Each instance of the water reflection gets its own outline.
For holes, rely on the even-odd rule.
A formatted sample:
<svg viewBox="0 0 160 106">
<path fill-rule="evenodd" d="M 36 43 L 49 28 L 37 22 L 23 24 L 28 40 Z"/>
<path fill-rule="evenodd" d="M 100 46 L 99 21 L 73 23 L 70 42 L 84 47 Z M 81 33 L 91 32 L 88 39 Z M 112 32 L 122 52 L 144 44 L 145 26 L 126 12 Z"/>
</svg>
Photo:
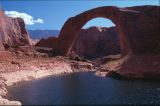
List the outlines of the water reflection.
<svg viewBox="0 0 160 106">
<path fill-rule="evenodd" d="M 50 104 L 82 104 L 114 104 L 160 104 L 160 82 L 138 81 L 134 81 L 120 80 L 109 78 L 103 78 L 94 76 L 92 73 L 76 73 L 74 74 L 56 77 L 50 77 L 39 80 L 32 81 L 30 82 L 20 83 L 20 84 L 9 87 L 9 93 L 6 97 L 12 100 L 18 100 L 27 105 L 32 104 L 32 105 L 37 104 L 45 105 Z"/>
</svg>

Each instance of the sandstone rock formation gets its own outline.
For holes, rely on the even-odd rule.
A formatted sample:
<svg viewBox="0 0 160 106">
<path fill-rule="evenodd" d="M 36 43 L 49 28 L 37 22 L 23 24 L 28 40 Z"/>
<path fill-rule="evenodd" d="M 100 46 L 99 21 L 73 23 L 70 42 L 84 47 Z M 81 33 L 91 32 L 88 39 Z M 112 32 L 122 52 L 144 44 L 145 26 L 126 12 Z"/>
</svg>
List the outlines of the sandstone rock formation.
<svg viewBox="0 0 160 106">
<path fill-rule="evenodd" d="M 90 59 L 96 58 L 98 57 L 105 56 L 111 54 L 116 54 L 120 53 L 120 46 L 118 36 L 115 27 L 108 28 L 102 27 L 91 27 L 87 29 L 81 29 L 81 30 L 74 43 L 73 44 L 71 51 L 80 56 L 80 57 L 84 57 Z"/>
<path fill-rule="evenodd" d="M 27 30 L 25 29 L 25 25 L 24 21 L 20 18 L 15 18 L 7 17 L 2 10 L 1 12 L 0 10 L 0 50 L 4 50 L 5 48 L 12 47 L 20 46 L 31 45 L 29 36 Z"/>
<path fill-rule="evenodd" d="M 50 37 L 46 39 L 41 39 L 40 41 L 35 44 L 35 46 L 42 47 L 46 47 L 50 48 L 55 47 L 57 41 L 57 37 Z"/>
<path fill-rule="evenodd" d="M 159 16 L 160 10 L 160 6 L 140 6 L 125 8 L 120 8 L 112 6 L 103 6 L 105 7 L 101 7 L 89 10 L 78 15 L 70 18 L 68 19 L 62 28 L 59 36 L 56 48 L 54 48 L 53 53 L 53 54 L 58 55 L 69 55 L 72 45 L 75 40 L 76 37 L 80 31 L 83 26 L 90 20 L 94 18 L 101 17 L 107 18 L 114 22 L 115 26 L 116 25 L 120 41 L 120 43 L 122 55 L 131 54 L 136 54 L 150 52 L 157 51 L 155 52 L 160 52 L 159 47 L 160 49 L 160 30 L 159 32 L 160 24 Z"/>
<path fill-rule="evenodd" d="M 123 57 L 123 58 L 120 57 L 116 58 L 112 56 L 98 59 L 94 62 L 97 64 L 98 62 L 99 68 L 96 72 L 96 75 L 101 76 L 109 76 L 117 78 L 141 79 L 160 79 L 160 55 L 158 54 L 153 54 L 149 53 L 149 54 L 128 55 Z"/>
<path fill-rule="evenodd" d="M 120 48 L 118 36 L 116 31 L 115 27 L 108 28 L 102 27 L 91 27 L 87 29 L 81 29 L 81 30 L 74 43 L 72 47 L 71 53 L 73 53 L 80 56 L 80 57 L 84 57 L 90 59 L 95 58 L 106 55 L 111 54 L 116 54 L 120 53 Z M 36 42 L 35 46 L 42 47 L 47 47 L 51 48 L 56 46 L 57 40 L 57 38 L 55 37 L 50 37 L 47 39 L 41 39 L 37 44 Z"/>
</svg>

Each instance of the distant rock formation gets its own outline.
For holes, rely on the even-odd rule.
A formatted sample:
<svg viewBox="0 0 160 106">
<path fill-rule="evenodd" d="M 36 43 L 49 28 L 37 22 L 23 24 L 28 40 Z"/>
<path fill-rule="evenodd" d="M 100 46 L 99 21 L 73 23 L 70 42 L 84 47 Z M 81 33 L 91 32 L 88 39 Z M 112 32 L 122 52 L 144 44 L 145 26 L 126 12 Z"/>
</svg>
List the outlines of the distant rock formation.
<svg viewBox="0 0 160 106">
<path fill-rule="evenodd" d="M 35 46 L 42 47 L 46 47 L 51 48 L 56 46 L 57 38 L 58 37 L 49 37 L 46 39 L 42 39 L 35 44 Z"/>
<path fill-rule="evenodd" d="M 30 37 L 35 40 L 36 39 L 40 39 L 38 40 L 43 39 L 47 39 L 49 37 L 53 36 L 54 37 L 58 37 L 59 33 L 59 30 L 43 30 L 38 29 L 34 30 L 28 30 Z"/>
<path fill-rule="evenodd" d="M 111 54 L 116 54 L 120 53 L 120 48 L 119 39 L 117 34 L 116 29 L 115 27 L 108 28 L 102 27 L 91 27 L 87 29 L 81 29 L 81 30 L 74 43 L 72 48 L 71 53 L 73 52 L 78 55 L 82 57 L 89 58 L 87 59 L 95 58 L 108 55 Z"/>
<path fill-rule="evenodd" d="M 105 7 L 100 7 L 89 10 L 75 16 L 69 18 L 65 23 L 60 32 L 58 39 L 56 48 L 54 48 L 53 53 L 53 54 L 58 55 L 69 55 L 70 51 L 75 40 L 75 39 L 83 26 L 90 20 L 99 17 L 110 19 L 116 26 L 120 41 L 121 51 L 121 52 L 123 56 L 130 54 L 139 54 L 156 52 L 160 52 L 159 47 L 160 49 L 160 29 L 159 31 L 160 25 L 160 19 L 159 21 L 160 13 L 160 6 L 139 6 L 124 8 L 120 8 L 113 6 L 103 6 Z"/>
<path fill-rule="evenodd" d="M 27 31 L 25 28 L 25 24 L 23 20 L 24 19 L 19 18 L 15 18 L 7 17 L 4 13 L 4 12 L 0 10 L 0 50 L 3 50 L 9 47 L 13 47 L 22 46 L 31 45 L 30 39 Z"/>
</svg>

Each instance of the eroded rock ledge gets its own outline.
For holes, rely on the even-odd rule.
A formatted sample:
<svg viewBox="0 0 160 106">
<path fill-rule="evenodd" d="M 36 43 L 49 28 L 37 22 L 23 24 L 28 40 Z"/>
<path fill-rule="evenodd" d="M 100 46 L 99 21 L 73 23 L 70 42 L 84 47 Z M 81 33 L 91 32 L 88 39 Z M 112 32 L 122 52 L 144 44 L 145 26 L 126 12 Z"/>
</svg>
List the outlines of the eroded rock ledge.
<svg viewBox="0 0 160 106">
<path fill-rule="evenodd" d="M 160 61 L 160 55 L 158 54 L 154 54 L 149 53 L 149 54 L 132 55 L 128 55 L 124 57 L 119 56 L 115 57 L 117 56 L 108 57 L 104 57 L 100 59 L 95 60 L 98 64 L 99 65 L 99 69 L 97 69 L 96 74 L 96 75 L 101 76 L 111 76 L 116 78 L 133 79 L 160 79 Z"/>
</svg>

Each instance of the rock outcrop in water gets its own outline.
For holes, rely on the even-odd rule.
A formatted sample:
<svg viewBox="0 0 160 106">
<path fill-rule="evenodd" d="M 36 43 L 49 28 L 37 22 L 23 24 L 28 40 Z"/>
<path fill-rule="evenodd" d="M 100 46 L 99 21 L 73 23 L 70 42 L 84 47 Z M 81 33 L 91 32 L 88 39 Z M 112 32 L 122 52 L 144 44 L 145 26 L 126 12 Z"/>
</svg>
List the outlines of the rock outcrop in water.
<svg viewBox="0 0 160 106">
<path fill-rule="evenodd" d="M 120 41 L 122 55 L 133 54 L 139 54 L 148 52 L 150 53 L 156 51 L 156 52 L 160 52 L 159 47 L 160 49 L 160 41 L 159 43 L 160 37 L 160 30 L 159 32 L 160 24 L 159 15 L 160 7 L 158 6 L 138 6 L 126 8 L 120 8 L 112 6 L 103 6 L 105 7 L 101 7 L 89 10 L 68 19 L 62 28 L 59 36 L 56 48 L 53 50 L 53 54 L 58 55 L 69 55 L 72 45 L 75 40 L 75 39 L 83 26 L 90 20 L 97 17 L 102 17 L 107 18 L 114 22 L 115 26 L 116 25 Z"/>
<path fill-rule="evenodd" d="M 31 45 L 30 39 L 27 31 L 25 28 L 25 24 L 23 20 L 20 18 L 15 18 L 7 17 L 4 13 L 4 12 L 0 10 L 0 50 L 4 50 L 10 47 L 14 47 L 21 46 Z"/>
</svg>

